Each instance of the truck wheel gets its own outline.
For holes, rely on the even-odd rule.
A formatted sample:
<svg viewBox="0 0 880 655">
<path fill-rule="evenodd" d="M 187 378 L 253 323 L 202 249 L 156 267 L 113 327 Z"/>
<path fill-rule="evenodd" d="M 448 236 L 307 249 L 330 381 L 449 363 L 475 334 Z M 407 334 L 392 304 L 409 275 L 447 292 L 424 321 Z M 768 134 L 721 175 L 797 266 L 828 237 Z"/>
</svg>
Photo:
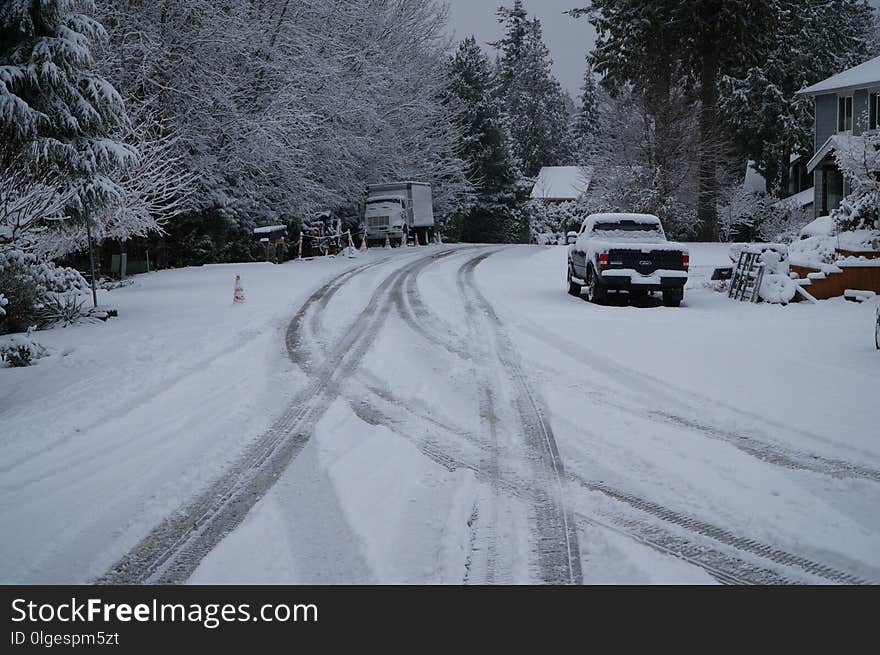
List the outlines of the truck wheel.
<svg viewBox="0 0 880 655">
<path fill-rule="evenodd" d="M 679 307 L 681 302 L 683 299 L 683 290 L 679 289 L 675 289 L 671 290 L 662 290 L 662 301 L 664 306 L 669 307 Z"/>
<path fill-rule="evenodd" d="M 572 279 L 572 269 L 570 263 L 567 268 L 567 273 L 568 293 L 573 296 L 580 297 L 582 288 L 579 284 L 575 283 Z"/>
<path fill-rule="evenodd" d="M 605 286 L 594 271 L 592 267 L 588 268 L 587 291 L 587 300 L 598 305 L 604 303 L 607 297 L 607 292 Z"/>
</svg>

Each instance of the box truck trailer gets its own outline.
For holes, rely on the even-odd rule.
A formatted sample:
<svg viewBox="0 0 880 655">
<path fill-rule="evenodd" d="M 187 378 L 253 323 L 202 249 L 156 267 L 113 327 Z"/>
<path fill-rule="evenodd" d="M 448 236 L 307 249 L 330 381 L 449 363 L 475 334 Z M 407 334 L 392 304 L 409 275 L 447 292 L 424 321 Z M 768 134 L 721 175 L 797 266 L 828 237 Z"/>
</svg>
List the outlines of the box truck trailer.
<svg viewBox="0 0 880 655">
<path fill-rule="evenodd" d="M 400 245 L 408 239 L 418 239 L 419 244 L 424 245 L 434 238 L 434 217 L 431 184 L 408 181 L 404 182 L 368 185 L 363 224 L 370 245 L 383 245 L 387 239 L 393 246 Z"/>
</svg>

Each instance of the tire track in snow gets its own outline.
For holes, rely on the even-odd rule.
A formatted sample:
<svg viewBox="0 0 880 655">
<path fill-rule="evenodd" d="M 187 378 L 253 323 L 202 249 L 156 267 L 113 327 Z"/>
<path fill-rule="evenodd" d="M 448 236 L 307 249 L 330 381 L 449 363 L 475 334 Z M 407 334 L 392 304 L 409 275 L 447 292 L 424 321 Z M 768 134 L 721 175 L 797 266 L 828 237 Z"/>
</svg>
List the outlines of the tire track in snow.
<svg viewBox="0 0 880 655">
<path fill-rule="evenodd" d="M 272 485 L 306 444 L 315 425 L 338 394 L 342 380 L 356 370 L 385 320 L 391 303 L 389 290 L 411 269 L 437 256 L 433 253 L 397 268 L 380 283 L 367 306 L 346 331 L 318 370 L 313 372 L 307 386 L 298 394 L 271 428 L 248 447 L 237 463 L 202 493 L 160 524 L 95 583 L 101 584 L 180 583 L 188 579 L 199 563 L 225 536 L 241 523 L 247 513 Z M 348 280 L 354 275 L 385 262 L 379 261 L 345 272 L 316 291 L 305 303 L 290 322 L 286 337 L 291 360 L 300 364 L 299 333 L 308 310 L 339 284 L 339 279 Z"/>
<path fill-rule="evenodd" d="M 709 538 L 731 548 L 751 554 L 787 568 L 795 568 L 821 579 L 844 584 L 873 584 L 877 583 L 748 537 L 743 537 L 618 489 L 600 483 L 590 490 L 601 492 L 628 505 L 700 536 Z M 741 559 L 723 554 L 667 532 L 657 525 L 636 520 L 631 517 L 615 517 L 619 530 L 632 538 L 700 566 L 719 580 L 755 584 L 789 584 L 797 581 Z M 460 348 L 446 337 L 448 333 L 435 327 L 444 323 L 442 318 L 432 314 L 420 297 L 415 280 L 407 280 L 407 299 L 417 311 L 410 312 L 413 330 L 428 337 L 430 341 L 457 355 L 461 354 Z M 525 488 L 522 480 L 502 480 L 501 485 L 505 492 L 520 496 L 534 494 L 534 490 Z M 649 412 L 648 417 L 662 418 L 671 416 L 668 412 Z M 703 566 L 701 553 L 711 553 L 713 561 Z M 697 422 L 681 417 L 676 417 L 690 423 L 690 428 L 703 427 Z M 569 354 L 574 346 L 562 348 L 556 343 L 549 344 Z M 470 464 L 459 463 L 475 470 L 480 476 L 481 468 Z M 589 487 L 592 483 L 576 478 L 578 485 Z M 579 519 L 596 521 L 596 518 L 578 514 Z M 776 459 L 773 463 L 793 463 L 793 460 Z M 630 407 L 612 404 L 615 408 L 632 411 Z M 498 250 L 478 256 L 481 261 Z M 828 467 L 818 472 L 831 474 Z M 730 433 L 730 438 L 743 436 Z M 803 455 L 818 460 L 815 456 Z M 537 334 L 543 338 L 547 335 Z"/>
<path fill-rule="evenodd" d="M 688 417 L 674 411 L 635 407 L 613 400 L 598 387 L 591 387 L 593 394 L 601 398 L 600 402 L 635 415 L 677 425 L 717 440 L 724 441 L 756 459 L 784 468 L 807 471 L 837 478 L 858 478 L 880 483 L 880 470 L 851 462 L 807 452 L 714 425 L 707 421 Z M 655 397 L 659 389 L 670 386 L 667 382 L 613 363 L 605 357 L 592 352 L 559 335 L 549 335 L 529 321 L 528 325 L 520 323 L 518 328 L 551 347 L 577 360 L 608 378 L 618 380 L 624 389 L 636 383 L 640 386 L 649 385 Z M 672 387 L 676 393 L 663 393 L 665 404 L 690 409 L 676 394 L 692 397 L 702 405 L 709 405 L 739 414 L 753 420 L 756 416 L 678 387 Z M 816 439 L 821 437 L 763 419 L 768 424 L 773 424 L 783 430 Z"/>
<path fill-rule="evenodd" d="M 489 349 L 493 350 L 500 366 L 499 374 L 511 381 L 520 425 L 539 484 L 537 496 L 533 504 L 536 522 L 537 552 L 543 581 L 557 584 L 582 584 L 582 576 L 579 547 L 576 529 L 565 504 L 565 472 L 550 424 L 544 417 L 544 412 L 536 394 L 531 388 L 510 342 L 494 309 L 478 289 L 474 279 L 474 270 L 483 261 L 498 250 L 493 250 L 472 257 L 458 269 L 458 285 L 466 304 L 466 313 L 474 328 L 474 334 L 484 334 L 484 328 L 491 336 Z"/>
<path fill-rule="evenodd" d="M 570 473 L 569 478 L 577 484 L 588 490 L 601 493 L 630 507 L 696 534 L 712 539 L 720 543 L 759 557 L 785 567 L 792 567 L 833 583 L 857 585 L 871 585 L 879 583 L 794 553 L 766 544 L 754 539 L 737 535 L 726 529 L 651 501 L 612 487 L 602 482 L 588 481 Z"/>
</svg>

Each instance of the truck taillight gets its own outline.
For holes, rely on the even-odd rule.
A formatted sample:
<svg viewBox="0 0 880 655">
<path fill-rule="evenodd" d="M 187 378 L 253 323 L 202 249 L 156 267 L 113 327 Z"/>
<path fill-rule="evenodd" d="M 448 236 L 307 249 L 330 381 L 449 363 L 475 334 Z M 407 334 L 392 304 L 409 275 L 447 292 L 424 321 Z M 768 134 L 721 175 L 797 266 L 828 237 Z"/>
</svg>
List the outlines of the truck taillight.
<svg viewBox="0 0 880 655">
<path fill-rule="evenodd" d="M 603 269 L 609 266 L 609 253 L 600 253 L 598 257 L 599 266 Z"/>
<path fill-rule="evenodd" d="M 689 269 L 689 254 L 685 253 L 682 256 L 682 264 L 683 270 L 688 271 Z"/>
</svg>

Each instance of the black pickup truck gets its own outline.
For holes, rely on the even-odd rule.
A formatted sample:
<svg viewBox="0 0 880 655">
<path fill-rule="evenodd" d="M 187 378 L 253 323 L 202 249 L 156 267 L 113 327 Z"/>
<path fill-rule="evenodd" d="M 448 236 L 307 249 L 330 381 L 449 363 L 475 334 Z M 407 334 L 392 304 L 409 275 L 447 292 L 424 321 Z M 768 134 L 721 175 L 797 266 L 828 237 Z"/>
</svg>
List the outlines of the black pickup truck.
<svg viewBox="0 0 880 655">
<path fill-rule="evenodd" d="M 660 220 L 651 214 L 592 214 L 584 220 L 575 242 L 569 246 L 567 280 L 569 293 L 576 296 L 584 295 L 592 302 L 600 303 L 605 301 L 609 292 L 625 292 L 632 296 L 661 291 L 664 306 L 677 307 L 682 302 L 689 269 L 689 252 L 683 245 L 667 241 Z"/>
</svg>

